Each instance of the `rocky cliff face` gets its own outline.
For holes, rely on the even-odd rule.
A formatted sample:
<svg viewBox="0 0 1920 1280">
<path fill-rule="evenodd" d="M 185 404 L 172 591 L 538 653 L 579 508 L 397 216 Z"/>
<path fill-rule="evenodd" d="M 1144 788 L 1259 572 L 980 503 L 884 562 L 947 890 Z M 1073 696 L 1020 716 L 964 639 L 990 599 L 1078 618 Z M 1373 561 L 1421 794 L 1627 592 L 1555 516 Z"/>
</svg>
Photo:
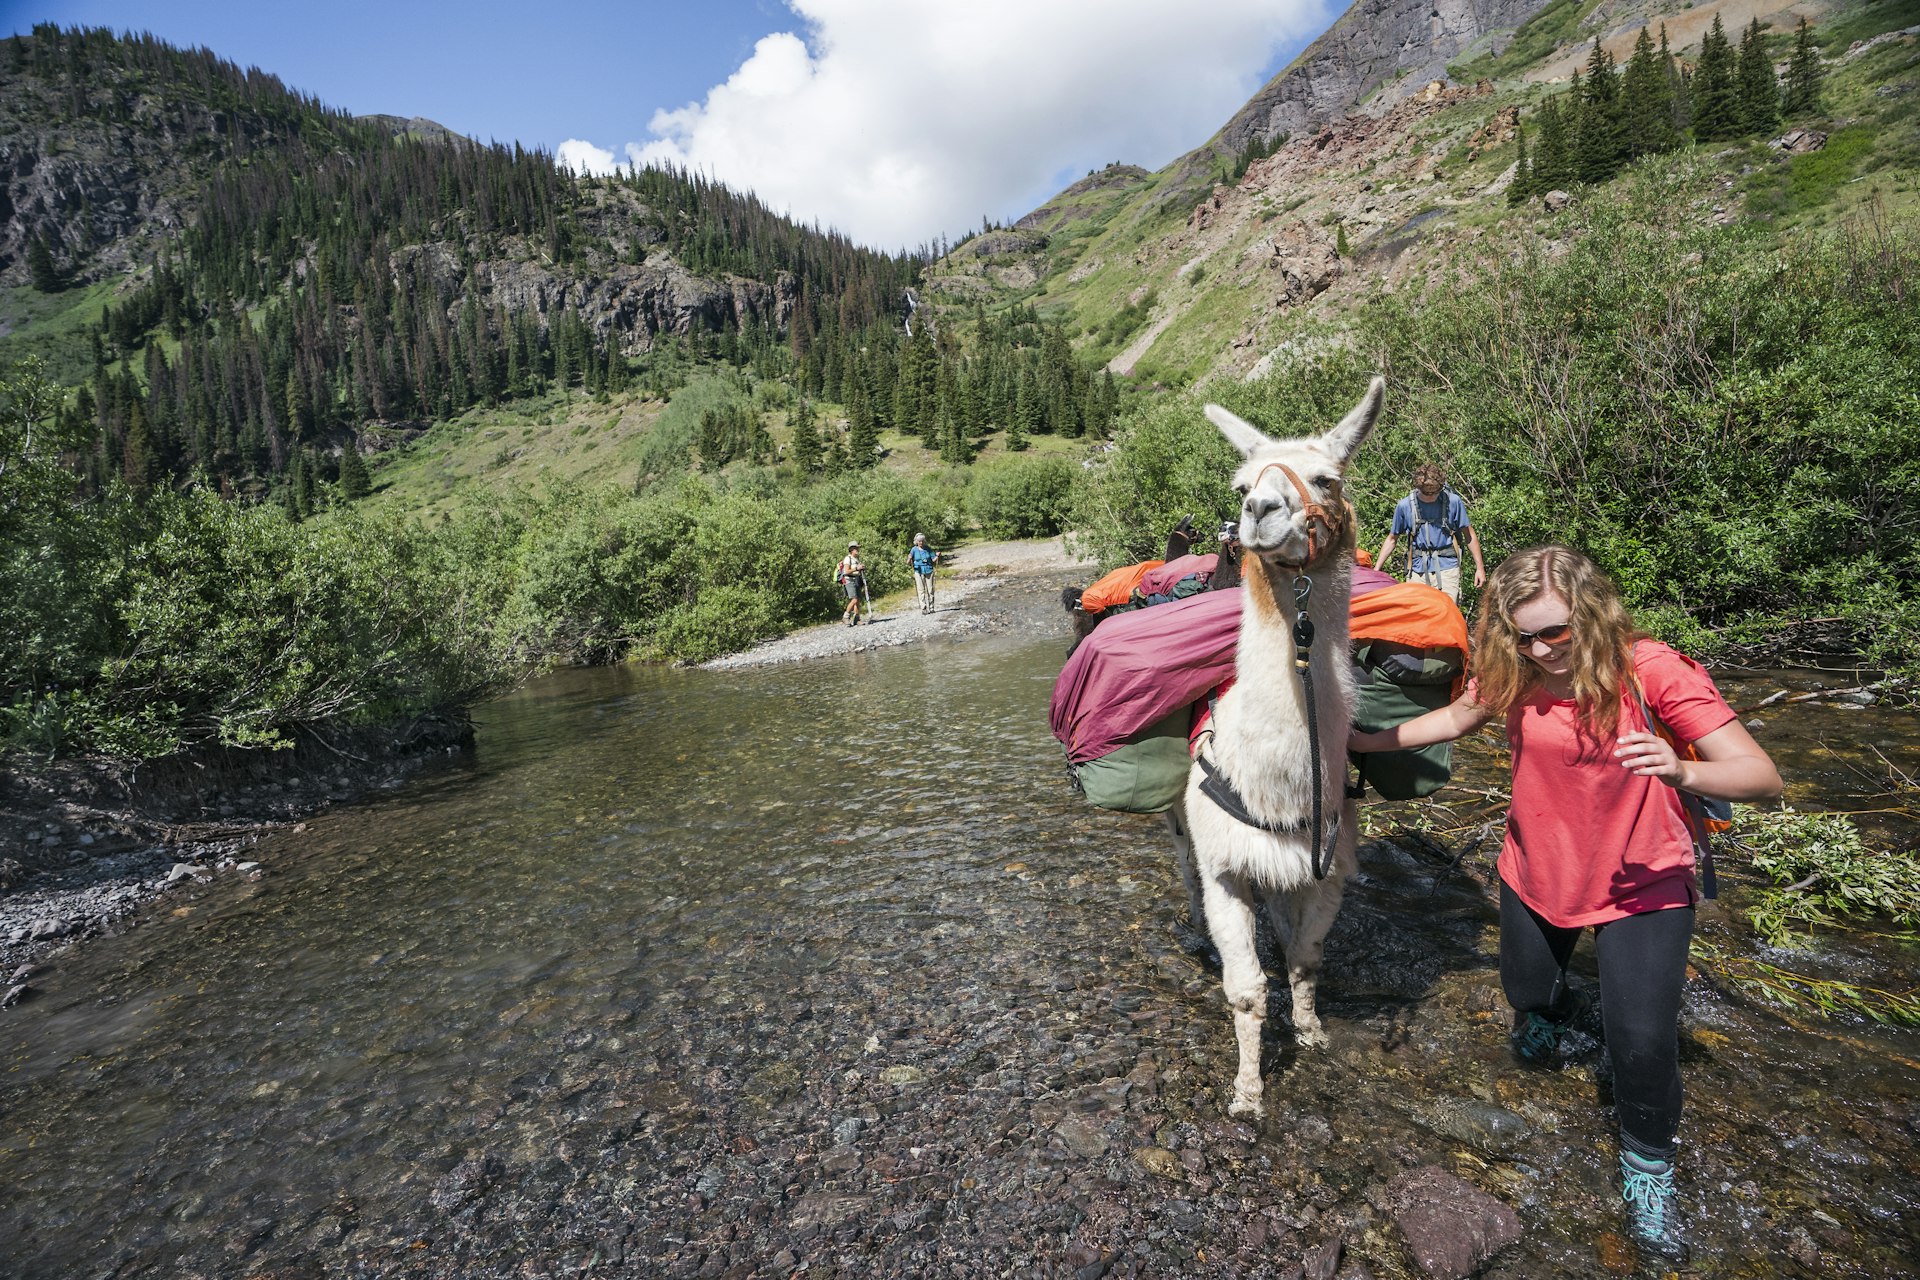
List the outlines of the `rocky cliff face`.
<svg viewBox="0 0 1920 1280">
<path fill-rule="evenodd" d="M 1547 5 L 1550 0 L 1357 0 L 1335 24 L 1247 103 L 1223 128 L 1216 141 L 1224 151 L 1238 151 L 1251 139 L 1269 140 L 1283 133 L 1296 137 L 1340 119 L 1384 85 L 1392 85 L 1379 104 L 1386 107 L 1446 76 L 1446 66 L 1481 39 L 1516 26 Z"/>
<path fill-rule="evenodd" d="M 658 257 L 642 265 L 619 264 L 602 271 L 589 268 L 559 271 L 525 258 L 506 258 L 476 263 L 472 272 L 482 308 L 502 307 L 510 314 L 529 313 L 543 330 L 555 313 L 572 307 L 599 339 L 631 356 L 650 349 L 660 335 L 738 329 L 754 322 L 771 328 L 784 327 L 798 298 L 798 284 L 790 273 L 780 272 L 771 284 L 743 277 L 707 278 L 695 275 L 667 257 Z M 451 299 L 446 308 L 449 322 L 456 322 L 465 300 L 466 270 L 454 250 L 445 244 L 403 246 L 391 255 L 397 279 L 402 272 L 430 281 L 439 297 Z"/>
<path fill-rule="evenodd" d="M 45 238 L 56 266 L 71 279 L 86 280 L 122 274 L 150 258 L 156 245 L 178 233 L 191 213 L 195 194 L 214 163 L 232 153 L 274 143 L 271 127 L 255 116 L 207 109 L 200 104 L 137 91 L 119 95 L 112 109 L 118 120 L 78 113 L 43 81 L 28 75 L 0 73 L 0 284 L 25 284 L 27 247 L 36 236 Z"/>
</svg>

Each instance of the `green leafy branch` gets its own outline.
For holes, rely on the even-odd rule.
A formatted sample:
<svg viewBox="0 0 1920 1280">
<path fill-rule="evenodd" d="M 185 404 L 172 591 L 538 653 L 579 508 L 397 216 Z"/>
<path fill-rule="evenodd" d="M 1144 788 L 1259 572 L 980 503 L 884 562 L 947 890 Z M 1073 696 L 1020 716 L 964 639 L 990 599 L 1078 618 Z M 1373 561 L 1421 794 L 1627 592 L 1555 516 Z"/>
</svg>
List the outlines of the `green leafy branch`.
<svg viewBox="0 0 1920 1280">
<path fill-rule="evenodd" d="M 1771 945 L 1786 947 L 1801 943 L 1818 927 L 1832 927 L 1844 917 L 1885 916 L 1904 928 L 1920 924 L 1920 854 L 1912 850 L 1878 850 L 1867 847 L 1851 817 L 1837 813 L 1802 813 L 1787 807 L 1775 812 L 1744 808 L 1739 811 L 1734 838 L 1755 867 L 1778 886 L 1759 891 L 1748 915 L 1757 933 Z"/>
</svg>

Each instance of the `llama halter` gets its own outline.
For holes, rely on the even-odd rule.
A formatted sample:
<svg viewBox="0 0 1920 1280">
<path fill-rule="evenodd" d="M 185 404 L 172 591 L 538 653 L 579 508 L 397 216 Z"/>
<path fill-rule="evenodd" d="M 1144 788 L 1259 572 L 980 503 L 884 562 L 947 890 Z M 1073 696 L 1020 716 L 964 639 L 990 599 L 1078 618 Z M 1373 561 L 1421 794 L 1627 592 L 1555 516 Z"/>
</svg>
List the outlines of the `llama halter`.
<svg viewBox="0 0 1920 1280">
<path fill-rule="evenodd" d="M 1346 504 L 1339 501 L 1339 481 L 1333 482 L 1334 497 L 1343 515 L 1337 515 L 1325 505 L 1314 500 L 1310 492 L 1295 471 L 1285 463 L 1275 461 L 1264 466 L 1256 478 L 1255 486 L 1263 481 L 1267 471 L 1279 469 L 1293 485 L 1305 516 L 1308 545 L 1307 555 L 1298 568 L 1316 561 L 1328 546 L 1337 544 L 1336 535 L 1340 530 Z"/>
</svg>

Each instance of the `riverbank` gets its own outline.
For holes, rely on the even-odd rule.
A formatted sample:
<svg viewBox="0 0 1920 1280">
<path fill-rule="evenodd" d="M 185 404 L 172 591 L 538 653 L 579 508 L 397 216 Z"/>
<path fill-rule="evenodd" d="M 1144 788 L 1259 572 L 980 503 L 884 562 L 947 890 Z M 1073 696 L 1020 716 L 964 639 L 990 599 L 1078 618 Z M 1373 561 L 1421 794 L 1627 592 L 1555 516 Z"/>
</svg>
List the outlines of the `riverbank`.
<svg viewBox="0 0 1920 1280">
<path fill-rule="evenodd" d="M 108 760 L 68 760 L 0 772 L 0 1008 L 33 995 L 32 978 L 51 956 L 91 939 L 121 934 L 136 926 L 148 906 L 185 887 L 225 874 L 258 875 L 245 852 L 266 833 L 293 826 L 332 805 L 400 785 L 431 763 L 471 745 L 472 727 L 463 715 L 442 714 L 382 728 L 336 732 L 325 739 L 309 735 L 287 752 L 209 750 L 170 760 L 132 764 Z"/>
<path fill-rule="evenodd" d="M 833 620 L 765 642 L 751 649 L 702 663 L 706 669 L 727 670 L 766 666 L 897 646 L 939 637 L 952 637 L 1000 629 L 1010 622 L 992 607 L 996 591 L 1012 579 L 1048 578 L 1062 585 L 1084 582 L 1094 563 L 1069 553 L 1060 537 L 1049 539 L 977 543 L 943 554 L 943 568 L 936 573 L 935 610 L 924 614 L 910 593 L 887 599 L 856 627 Z"/>
</svg>

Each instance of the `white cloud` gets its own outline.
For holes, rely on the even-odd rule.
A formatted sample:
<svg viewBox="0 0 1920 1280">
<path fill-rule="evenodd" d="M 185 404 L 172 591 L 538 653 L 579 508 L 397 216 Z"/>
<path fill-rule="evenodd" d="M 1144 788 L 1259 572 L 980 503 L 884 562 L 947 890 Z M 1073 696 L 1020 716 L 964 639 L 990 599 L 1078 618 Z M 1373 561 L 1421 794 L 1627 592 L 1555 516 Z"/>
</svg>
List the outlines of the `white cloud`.
<svg viewBox="0 0 1920 1280">
<path fill-rule="evenodd" d="M 600 148 L 585 140 L 570 138 L 560 144 L 555 153 L 555 159 L 562 166 L 580 173 L 599 176 L 608 174 L 621 167 L 611 151 Z"/>
<path fill-rule="evenodd" d="M 1155 168 L 1203 141 L 1249 98 L 1278 46 L 1324 27 L 1329 0 L 788 0 L 805 32 L 769 34 L 731 76 L 696 103 L 653 113 L 647 140 L 625 144 L 629 162 L 681 164 L 747 190 L 799 219 L 834 226 L 871 245 L 897 249 L 1025 212 L 1056 191 L 1059 177 L 1119 160 Z M 573 138 L 558 148 L 561 161 L 593 173 L 613 168 L 613 153 Z"/>
</svg>

